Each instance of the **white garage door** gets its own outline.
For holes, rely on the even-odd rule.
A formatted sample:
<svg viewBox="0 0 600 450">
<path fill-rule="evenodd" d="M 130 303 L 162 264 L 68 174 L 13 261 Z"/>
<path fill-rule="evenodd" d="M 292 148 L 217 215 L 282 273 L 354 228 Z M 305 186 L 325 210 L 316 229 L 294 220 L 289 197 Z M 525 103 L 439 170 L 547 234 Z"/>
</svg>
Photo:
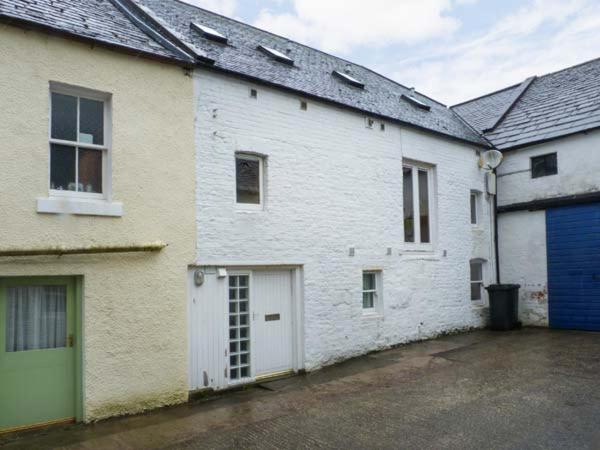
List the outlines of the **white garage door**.
<svg viewBox="0 0 600 450">
<path fill-rule="evenodd" d="M 294 296 L 294 270 L 228 270 L 226 277 L 219 277 L 214 269 L 202 269 L 204 276 L 202 285 L 195 284 L 193 274 L 197 269 L 190 273 L 191 292 L 190 303 L 190 390 L 210 388 L 218 389 L 292 371 L 295 367 L 295 330 L 296 326 Z"/>
</svg>

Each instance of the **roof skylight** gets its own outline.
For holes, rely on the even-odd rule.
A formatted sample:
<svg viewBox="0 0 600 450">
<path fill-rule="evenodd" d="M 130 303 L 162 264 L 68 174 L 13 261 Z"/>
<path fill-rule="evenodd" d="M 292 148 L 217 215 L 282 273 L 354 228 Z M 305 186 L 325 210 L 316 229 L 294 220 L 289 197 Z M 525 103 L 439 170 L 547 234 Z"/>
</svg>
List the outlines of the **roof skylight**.
<svg viewBox="0 0 600 450">
<path fill-rule="evenodd" d="M 228 42 L 228 38 L 214 29 L 205 25 L 200 24 L 196 22 L 191 22 L 191 27 L 197 31 L 206 38 L 217 42 L 226 43 Z"/>
<path fill-rule="evenodd" d="M 365 85 L 360 81 L 345 73 L 336 70 L 332 72 L 332 74 L 347 83 L 354 86 L 359 88 L 364 89 Z"/>
<path fill-rule="evenodd" d="M 294 60 L 289 57 L 285 54 L 277 50 L 263 45 L 259 45 L 257 49 L 280 62 L 290 65 L 294 65 Z"/>
<path fill-rule="evenodd" d="M 424 110 L 429 111 L 431 108 L 431 106 L 423 102 L 415 97 L 416 96 L 403 94 L 402 93 L 401 98 L 407 101 L 417 107 Z"/>
</svg>

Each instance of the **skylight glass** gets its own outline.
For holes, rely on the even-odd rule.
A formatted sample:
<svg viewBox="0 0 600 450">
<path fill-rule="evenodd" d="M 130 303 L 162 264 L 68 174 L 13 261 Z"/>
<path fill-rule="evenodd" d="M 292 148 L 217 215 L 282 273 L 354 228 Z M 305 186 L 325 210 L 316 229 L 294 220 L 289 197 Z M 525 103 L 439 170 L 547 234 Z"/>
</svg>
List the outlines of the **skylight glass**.
<svg viewBox="0 0 600 450">
<path fill-rule="evenodd" d="M 345 73 L 338 71 L 333 71 L 333 75 L 352 85 L 356 87 L 363 88 L 364 88 L 364 83 L 363 83 L 349 75 Z"/>
<path fill-rule="evenodd" d="M 290 58 L 285 54 L 275 49 L 266 46 L 260 45 L 258 48 L 259 50 L 268 55 L 281 62 L 291 65 L 295 64 L 294 63 L 293 59 Z"/>
<path fill-rule="evenodd" d="M 228 39 L 227 37 L 210 27 L 195 22 L 191 22 L 191 27 L 197 31 L 205 37 L 214 41 L 225 43 L 227 43 Z"/>
<path fill-rule="evenodd" d="M 432 108 L 427 104 L 416 98 L 415 96 L 411 95 L 402 94 L 402 98 L 417 107 L 428 111 Z"/>
</svg>

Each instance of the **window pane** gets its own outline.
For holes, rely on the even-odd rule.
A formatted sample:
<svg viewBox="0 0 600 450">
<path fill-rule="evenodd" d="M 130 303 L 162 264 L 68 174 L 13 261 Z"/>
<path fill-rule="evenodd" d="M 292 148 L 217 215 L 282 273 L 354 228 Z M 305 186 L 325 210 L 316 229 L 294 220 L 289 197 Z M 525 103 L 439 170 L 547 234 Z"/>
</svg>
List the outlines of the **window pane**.
<svg viewBox="0 0 600 450">
<path fill-rule="evenodd" d="M 84 192 L 93 193 L 102 193 L 102 151 L 96 150 L 88 150 L 79 148 L 79 190 Z"/>
<path fill-rule="evenodd" d="M 472 193 L 470 197 L 471 215 L 471 224 L 477 224 L 477 194 Z"/>
<path fill-rule="evenodd" d="M 51 138 L 58 139 L 76 141 L 77 139 L 77 97 L 54 93 L 52 93 L 51 130 Z"/>
<path fill-rule="evenodd" d="M 6 352 L 15 352 L 66 347 L 66 286 L 20 286 L 7 289 Z"/>
<path fill-rule="evenodd" d="M 236 176 L 237 202 L 245 204 L 260 204 L 260 178 L 259 180 L 260 162 L 257 160 L 251 160 L 239 158 L 236 158 Z"/>
<path fill-rule="evenodd" d="M 376 288 L 375 275 L 376 274 L 370 273 L 364 273 L 363 276 L 363 290 L 372 290 Z"/>
<path fill-rule="evenodd" d="M 418 170 L 419 194 L 420 218 L 420 233 L 421 243 L 430 243 L 430 229 L 429 200 L 428 173 L 422 170 Z"/>
<path fill-rule="evenodd" d="M 471 300 L 474 301 L 481 300 L 482 298 L 482 283 L 472 283 L 471 286 Z"/>
<path fill-rule="evenodd" d="M 474 262 L 470 264 L 471 277 L 471 281 L 483 281 L 482 264 L 478 262 Z"/>
<path fill-rule="evenodd" d="M 104 106 L 103 102 L 99 101 L 81 98 L 80 101 L 80 129 L 79 140 L 80 142 L 100 145 L 104 144 L 103 134 L 104 126 Z"/>
<path fill-rule="evenodd" d="M 374 293 L 370 292 L 367 292 L 363 293 L 363 308 L 366 309 L 373 308 L 374 306 Z"/>
<path fill-rule="evenodd" d="M 415 242 L 414 221 L 413 187 L 412 176 L 412 169 L 408 167 L 403 167 L 403 198 L 404 220 L 404 228 L 405 242 Z"/>
<path fill-rule="evenodd" d="M 557 154 L 550 154 L 531 158 L 532 166 L 532 178 L 534 178 L 557 174 Z"/>
<path fill-rule="evenodd" d="M 67 190 L 76 191 L 75 174 L 76 149 L 73 147 L 51 144 L 50 177 L 50 188 L 57 190 Z"/>
<path fill-rule="evenodd" d="M 550 154 L 545 157 L 546 165 L 546 171 L 547 175 L 552 175 L 557 174 L 557 154 Z"/>
</svg>

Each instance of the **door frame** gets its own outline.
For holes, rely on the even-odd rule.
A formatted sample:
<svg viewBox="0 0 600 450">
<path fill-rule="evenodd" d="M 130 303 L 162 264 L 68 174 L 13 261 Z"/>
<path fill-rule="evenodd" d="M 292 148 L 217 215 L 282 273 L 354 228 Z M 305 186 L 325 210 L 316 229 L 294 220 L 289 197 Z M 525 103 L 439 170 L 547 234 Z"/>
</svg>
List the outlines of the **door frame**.
<svg viewBox="0 0 600 450">
<path fill-rule="evenodd" d="M 292 371 L 296 373 L 304 368 L 303 323 L 303 314 L 304 310 L 303 306 L 302 275 L 302 267 L 294 266 L 255 266 L 251 267 L 227 267 L 227 276 L 226 286 L 228 287 L 229 276 L 245 275 L 249 277 L 250 338 L 251 345 L 255 334 L 255 327 L 253 317 L 253 300 L 255 297 L 255 292 L 254 273 L 261 271 L 289 271 L 291 284 L 292 336 Z M 252 383 L 257 381 L 256 372 L 255 349 L 252 344 L 250 355 L 251 370 L 250 372 L 251 376 L 242 380 L 231 382 L 227 376 L 227 386 L 232 387 Z M 227 330 L 226 337 L 227 335 L 226 349 L 229 350 L 229 314 L 227 309 L 225 325 Z M 228 305 L 229 297 L 228 299 L 229 291 L 225 289 L 226 298 L 224 303 Z M 226 360 L 228 365 L 229 360 L 228 356 Z"/>
<path fill-rule="evenodd" d="M 56 284 L 61 282 L 66 283 L 71 283 L 74 291 L 74 322 L 75 341 L 74 345 L 75 357 L 75 396 L 74 394 L 75 402 L 74 409 L 76 422 L 80 422 L 84 420 L 85 413 L 83 401 L 83 387 L 84 379 L 82 367 L 83 355 L 83 304 L 83 276 L 74 276 L 62 275 L 52 276 L 0 276 L 0 290 L 4 291 L 6 282 L 15 283 L 25 285 L 29 283 L 41 284 L 46 283 Z M 0 434 L 17 431 L 42 427 L 53 424 L 53 422 L 47 423 L 26 425 L 6 430 L 0 430 Z M 0 317 L 5 320 L 5 311 L 1 312 Z"/>
</svg>

